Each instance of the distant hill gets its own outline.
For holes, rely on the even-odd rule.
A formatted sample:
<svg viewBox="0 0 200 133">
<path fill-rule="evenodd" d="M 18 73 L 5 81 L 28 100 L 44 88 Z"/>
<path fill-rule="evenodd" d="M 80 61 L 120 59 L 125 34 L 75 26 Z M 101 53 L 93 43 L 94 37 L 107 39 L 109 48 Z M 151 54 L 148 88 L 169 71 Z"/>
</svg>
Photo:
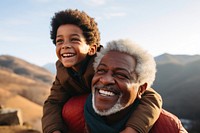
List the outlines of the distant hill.
<svg viewBox="0 0 200 133">
<path fill-rule="evenodd" d="M 192 56 L 188 55 L 176 55 L 164 54 L 155 58 L 157 63 L 157 76 L 153 86 L 154 89 L 158 91 L 161 95 L 163 99 L 164 103 L 164 108 L 165 108 L 171 112 L 182 118 L 195 119 L 200 120 L 200 106 L 197 105 L 197 103 L 200 103 L 200 96 L 199 98 L 200 90 L 200 55 L 196 55 Z"/>
<path fill-rule="evenodd" d="M 181 65 L 186 64 L 192 62 L 194 62 L 200 60 L 200 55 L 173 55 L 166 53 L 164 54 L 163 54 L 159 56 L 155 57 L 156 62 L 160 65 L 161 64 L 173 63 L 176 64 L 183 64 Z"/>
<path fill-rule="evenodd" d="M 0 67 L 16 74 L 19 75 L 35 80 L 45 82 L 51 83 L 53 78 L 53 75 L 47 70 L 42 67 L 40 67 L 36 65 L 30 63 L 21 59 L 12 56 L 6 55 L 1 55 L 0 58 Z"/>
<path fill-rule="evenodd" d="M 43 67 L 53 74 L 56 74 L 56 66 L 55 65 L 57 64 L 53 63 L 47 63 L 49 64 L 45 64 Z"/>
</svg>

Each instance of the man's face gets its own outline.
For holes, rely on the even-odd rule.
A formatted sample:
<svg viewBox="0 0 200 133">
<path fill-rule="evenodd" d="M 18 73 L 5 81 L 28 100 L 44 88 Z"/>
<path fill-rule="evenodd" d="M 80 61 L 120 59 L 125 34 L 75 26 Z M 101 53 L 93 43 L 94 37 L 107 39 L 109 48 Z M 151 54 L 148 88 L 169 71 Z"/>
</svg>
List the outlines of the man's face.
<svg viewBox="0 0 200 133">
<path fill-rule="evenodd" d="M 100 63 L 97 68 L 97 71 L 94 76 L 92 82 L 93 104 L 93 106 L 96 112 L 101 115 L 107 115 L 112 114 L 121 110 L 127 107 L 133 103 L 137 97 L 138 90 L 138 86 L 134 83 L 136 75 L 134 72 L 135 66 L 136 66 L 136 62 L 134 58 L 128 54 L 115 51 L 110 51 L 104 56 L 100 62 Z"/>
</svg>

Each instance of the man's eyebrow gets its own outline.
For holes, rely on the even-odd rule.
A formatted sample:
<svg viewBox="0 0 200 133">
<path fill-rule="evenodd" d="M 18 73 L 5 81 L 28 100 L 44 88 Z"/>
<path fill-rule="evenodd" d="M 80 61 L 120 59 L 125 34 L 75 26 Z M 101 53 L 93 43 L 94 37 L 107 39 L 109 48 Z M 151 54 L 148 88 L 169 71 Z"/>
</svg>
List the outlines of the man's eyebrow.
<svg viewBox="0 0 200 133">
<path fill-rule="evenodd" d="M 122 70 L 120 71 L 125 71 L 129 73 L 130 73 L 127 69 L 119 67 L 118 67 L 114 69 L 115 71 Z M 98 67 L 101 66 L 107 66 L 107 65 L 103 63 L 99 63 Z"/>
<path fill-rule="evenodd" d="M 100 64 L 96 67 L 103 66 L 107 66 L 107 65 L 103 63 L 98 63 Z"/>
<path fill-rule="evenodd" d="M 117 70 L 122 71 L 127 71 L 125 72 L 130 73 L 130 71 L 124 68 L 117 68 L 114 70 L 119 71 Z"/>
</svg>

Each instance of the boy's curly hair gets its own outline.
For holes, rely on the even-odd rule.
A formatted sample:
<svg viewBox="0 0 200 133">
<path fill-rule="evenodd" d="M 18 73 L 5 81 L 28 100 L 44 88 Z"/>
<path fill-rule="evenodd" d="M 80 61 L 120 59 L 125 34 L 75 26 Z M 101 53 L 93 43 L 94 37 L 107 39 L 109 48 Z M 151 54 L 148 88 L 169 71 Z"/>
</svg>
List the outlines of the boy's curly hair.
<svg viewBox="0 0 200 133">
<path fill-rule="evenodd" d="M 94 18 L 92 18 L 85 13 L 84 11 L 80 11 L 76 9 L 74 10 L 70 9 L 66 9 L 68 10 L 62 11 L 55 13 L 55 16 L 52 18 L 51 23 L 51 28 L 52 28 L 50 32 L 50 36 L 54 44 L 56 44 L 56 36 L 58 27 L 65 24 L 73 24 L 79 27 L 83 32 L 83 34 L 86 40 L 87 45 L 96 44 L 98 48 L 100 45 L 100 33 L 98 29 L 97 24 L 94 20 Z"/>
</svg>

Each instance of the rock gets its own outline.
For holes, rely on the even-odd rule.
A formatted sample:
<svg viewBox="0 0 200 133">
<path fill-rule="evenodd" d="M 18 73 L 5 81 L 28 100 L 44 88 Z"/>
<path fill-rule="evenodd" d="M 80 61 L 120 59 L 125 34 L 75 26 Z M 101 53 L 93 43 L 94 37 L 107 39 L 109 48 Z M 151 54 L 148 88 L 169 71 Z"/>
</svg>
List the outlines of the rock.
<svg viewBox="0 0 200 133">
<path fill-rule="evenodd" d="M 0 111 L 0 125 L 23 125 L 22 117 L 21 115 L 21 111 L 18 109 L 5 108 L 1 108 Z"/>
</svg>

